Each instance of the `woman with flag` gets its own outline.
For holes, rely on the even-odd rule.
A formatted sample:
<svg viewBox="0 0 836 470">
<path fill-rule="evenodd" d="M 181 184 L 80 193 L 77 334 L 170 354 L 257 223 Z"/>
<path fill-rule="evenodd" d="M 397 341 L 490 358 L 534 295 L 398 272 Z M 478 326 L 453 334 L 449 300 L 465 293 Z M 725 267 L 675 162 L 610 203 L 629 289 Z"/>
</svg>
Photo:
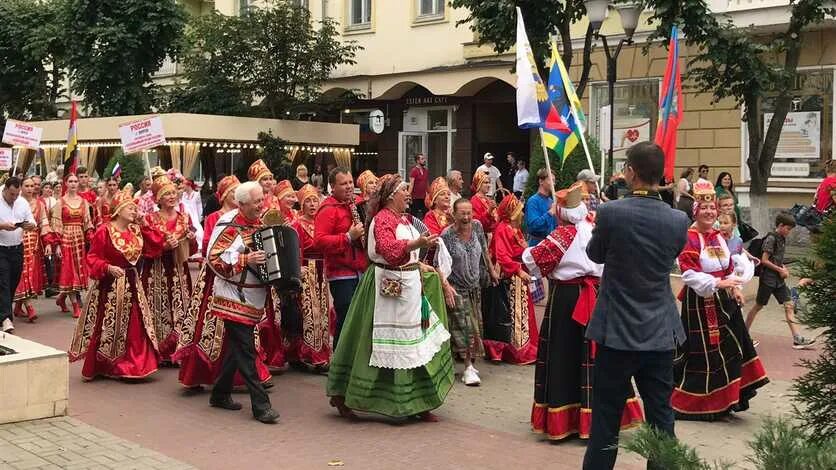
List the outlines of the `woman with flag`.
<svg viewBox="0 0 836 470">
<path fill-rule="evenodd" d="M 53 209 L 51 226 L 52 232 L 47 239 L 49 243 L 58 246 L 57 252 L 61 258 L 59 280 L 59 295 L 56 301 L 62 312 L 68 313 L 65 299 L 69 298 L 72 305 L 73 318 L 78 318 L 81 313 L 81 293 L 87 289 L 88 283 L 88 274 L 85 259 L 85 242 L 92 232 L 93 226 L 90 216 L 90 210 L 87 201 L 78 194 L 79 179 L 74 173 L 70 173 L 65 179 L 66 187 L 66 193 L 58 199 Z"/>
</svg>

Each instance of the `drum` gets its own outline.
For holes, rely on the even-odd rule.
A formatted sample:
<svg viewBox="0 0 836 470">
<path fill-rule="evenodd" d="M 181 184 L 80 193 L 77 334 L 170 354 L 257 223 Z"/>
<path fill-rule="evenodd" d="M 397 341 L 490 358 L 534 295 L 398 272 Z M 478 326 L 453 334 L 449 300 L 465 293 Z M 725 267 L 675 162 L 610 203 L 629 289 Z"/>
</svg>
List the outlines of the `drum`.
<svg viewBox="0 0 836 470">
<path fill-rule="evenodd" d="M 291 227 L 284 225 L 269 226 L 257 231 L 253 235 L 253 240 L 256 250 L 263 250 L 266 255 L 266 263 L 260 266 L 258 270 L 258 276 L 263 283 L 272 285 L 281 293 L 296 293 L 301 292 L 302 288 L 299 241 L 297 232 Z"/>
</svg>

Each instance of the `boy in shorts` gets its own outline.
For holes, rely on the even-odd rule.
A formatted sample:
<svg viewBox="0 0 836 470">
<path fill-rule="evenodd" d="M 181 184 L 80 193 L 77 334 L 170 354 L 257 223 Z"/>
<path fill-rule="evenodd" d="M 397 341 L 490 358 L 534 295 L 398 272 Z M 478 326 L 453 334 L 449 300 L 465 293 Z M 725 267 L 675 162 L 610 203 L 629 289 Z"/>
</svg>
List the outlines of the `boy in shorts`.
<svg viewBox="0 0 836 470">
<path fill-rule="evenodd" d="M 794 307 L 786 281 L 790 273 L 783 263 L 785 251 L 786 237 L 796 224 L 793 215 L 782 213 L 777 216 L 775 221 L 776 229 L 765 236 L 763 243 L 763 253 L 761 257 L 761 273 L 756 298 L 756 304 L 748 314 L 746 321 L 747 328 L 751 328 L 757 314 L 768 303 L 771 296 L 784 306 L 786 320 L 793 337 L 793 349 L 805 349 L 814 343 L 815 339 L 807 339 L 800 335 L 794 315 Z"/>
</svg>

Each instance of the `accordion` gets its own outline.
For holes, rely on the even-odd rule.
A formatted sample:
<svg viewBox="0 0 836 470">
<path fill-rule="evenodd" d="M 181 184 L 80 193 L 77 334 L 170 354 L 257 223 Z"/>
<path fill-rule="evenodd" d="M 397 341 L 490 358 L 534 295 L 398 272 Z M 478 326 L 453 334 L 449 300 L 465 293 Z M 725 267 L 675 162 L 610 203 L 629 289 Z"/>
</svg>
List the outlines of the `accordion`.
<svg viewBox="0 0 836 470">
<path fill-rule="evenodd" d="M 294 229 L 285 225 L 266 226 L 253 234 L 253 243 L 255 250 L 264 251 L 266 256 L 266 262 L 256 268 L 256 273 L 262 283 L 271 285 L 280 293 L 296 293 L 301 292 L 302 288 L 299 236 Z"/>
</svg>

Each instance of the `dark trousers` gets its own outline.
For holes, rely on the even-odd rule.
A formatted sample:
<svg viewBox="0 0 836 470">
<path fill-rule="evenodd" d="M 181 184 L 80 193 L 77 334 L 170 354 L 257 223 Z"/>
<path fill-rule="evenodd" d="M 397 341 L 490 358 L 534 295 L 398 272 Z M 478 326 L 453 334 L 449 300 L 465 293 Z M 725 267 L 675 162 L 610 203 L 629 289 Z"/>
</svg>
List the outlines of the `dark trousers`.
<svg viewBox="0 0 836 470">
<path fill-rule="evenodd" d="M 13 302 L 16 289 L 20 280 L 23 264 L 23 254 L 22 245 L 17 245 L 12 247 L 0 246 L 0 322 L 6 319 L 12 320 Z"/>
<path fill-rule="evenodd" d="M 616 460 L 621 417 L 631 386 L 630 380 L 633 376 L 643 402 L 646 420 L 649 425 L 674 437 L 674 413 L 670 403 L 673 386 L 673 351 L 622 351 L 599 345 L 595 361 L 592 404 L 592 422 L 591 433 L 583 463 L 583 470 L 605 470 L 614 468 Z M 650 470 L 659 468 L 649 461 L 646 467 Z"/>
<path fill-rule="evenodd" d="M 427 213 L 428 209 L 425 204 L 424 198 L 413 198 L 410 204 L 410 212 L 413 216 L 423 220 L 424 215 Z"/>
<path fill-rule="evenodd" d="M 336 316 L 336 323 L 335 334 L 333 340 L 333 351 L 336 351 L 338 340 L 350 306 L 352 298 L 359 282 L 359 278 L 353 278 L 351 279 L 345 279 L 329 281 L 329 288 L 334 304 L 334 308 Z"/>
<path fill-rule="evenodd" d="M 212 401 L 221 401 L 229 398 L 232 391 L 235 372 L 240 371 L 250 395 L 253 414 L 259 416 L 271 408 L 269 397 L 260 380 L 255 366 L 257 358 L 254 343 L 254 326 L 246 325 L 227 320 L 224 320 L 227 348 L 221 372 L 212 390 L 211 397 Z"/>
</svg>

